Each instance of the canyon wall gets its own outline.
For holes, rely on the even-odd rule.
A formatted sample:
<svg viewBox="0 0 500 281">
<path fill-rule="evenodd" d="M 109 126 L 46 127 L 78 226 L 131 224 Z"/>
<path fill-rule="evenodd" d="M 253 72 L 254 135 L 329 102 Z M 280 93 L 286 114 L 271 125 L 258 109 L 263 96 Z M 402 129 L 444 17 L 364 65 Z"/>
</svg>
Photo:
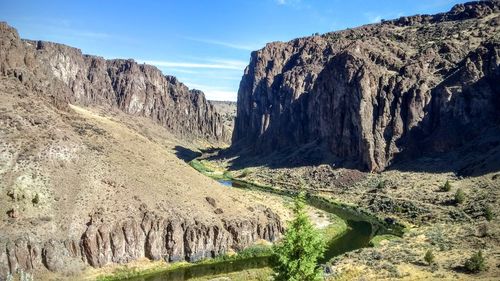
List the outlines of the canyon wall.
<svg viewBox="0 0 500 281">
<path fill-rule="evenodd" d="M 86 230 L 79 239 L 51 239 L 47 241 L 39 241 L 29 235 L 12 240 L 0 241 L 0 278 L 5 278 L 9 273 L 38 271 L 45 268 L 55 272 L 77 273 L 87 265 L 99 267 L 113 263 L 125 263 L 142 258 L 147 258 L 151 260 L 164 260 L 168 262 L 183 261 L 195 262 L 205 258 L 212 258 L 224 254 L 229 250 L 241 250 L 252 245 L 256 241 L 262 239 L 274 241 L 280 236 L 283 230 L 280 220 L 270 209 L 264 209 L 261 215 L 255 216 L 251 219 L 241 219 L 223 220 L 219 223 L 208 224 L 194 219 L 188 220 L 177 217 L 165 217 L 153 211 L 142 209 L 138 217 L 130 217 L 121 221 L 109 221 L 104 217 L 98 214 L 92 215 Z"/>
<path fill-rule="evenodd" d="M 17 77 L 32 88 L 36 88 L 45 97 L 50 96 L 58 101 L 54 103 L 61 107 L 67 102 L 86 106 L 93 105 L 115 107 L 129 114 L 147 117 L 167 128 L 178 136 L 189 139 L 200 139 L 215 142 L 223 142 L 228 141 L 229 137 L 226 133 L 220 116 L 201 91 L 191 90 L 172 76 L 164 76 L 160 70 L 153 66 L 144 64 L 139 64 L 132 60 L 125 60 L 119 59 L 107 60 L 101 57 L 85 55 L 78 49 L 55 43 L 41 41 L 21 40 L 18 35 L 16 30 L 4 23 L 0 23 L 0 31 L 2 38 L 0 60 L 0 72 L 4 75 Z"/>
<path fill-rule="evenodd" d="M 269 43 L 262 49 L 253 53 L 240 85 L 238 94 L 237 115 L 233 137 L 233 147 L 250 149 L 252 155 L 268 155 L 273 152 L 296 150 L 304 146 L 325 147 L 327 153 L 342 165 L 348 163 L 360 169 L 371 171 L 382 171 L 401 156 L 418 156 L 428 152 L 443 152 L 450 151 L 477 137 L 490 128 L 498 128 L 500 91 L 500 1 L 483 1 L 456 5 L 447 13 L 407 17 L 361 27 L 283 42 Z"/>
</svg>

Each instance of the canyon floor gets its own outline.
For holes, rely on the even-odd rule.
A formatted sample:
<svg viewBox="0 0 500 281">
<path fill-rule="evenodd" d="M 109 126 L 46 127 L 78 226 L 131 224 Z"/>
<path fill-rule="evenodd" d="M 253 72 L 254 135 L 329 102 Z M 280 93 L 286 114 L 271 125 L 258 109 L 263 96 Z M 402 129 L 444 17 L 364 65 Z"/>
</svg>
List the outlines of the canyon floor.
<svg viewBox="0 0 500 281">
<path fill-rule="evenodd" d="M 488 212 L 498 212 L 499 200 L 500 173 L 496 172 L 467 177 L 461 177 L 452 172 L 440 172 L 416 171 L 409 168 L 416 163 L 407 166 L 401 165 L 396 169 L 390 169 L 381 173 L 366 173 L 355 170 L 334 167 L 327 165 L 281 168 L 249 165 L 245 167 L 241 165 L 241 159 L 223 157 L 228 153 L 212 151 L 201 157 L 206 164 L 222 171 L 227 171 L 243 180 L 286 190 L 294 190 L 305 189 L 309 192 L 344 203 L 356 206 L 373 214 L 394 220 L 407 226 L 407 230 L 401 239 L 387 240 L 372 248 L 366 248 L 345 254 L 331 261 L 333 272 L 329 280 L 472 280 L 497 280 L 500 276 L 500 225 L 497 216 L 488 217 Z M 468 274 L 464 267 L 465 261 L 480 248 L 483 252 L 488 266 L 486 271 L 479 274 Z M 431 249 L 435 255 L 435 264 L 429 267 L 424 260 L 424 254 Z M 456 203 L 454 197 L 458 189 L 464 191 L 465 199 L 463 203 Z M 418 166 L 433 165 L 433 159 L 414 159 L 423 162 Z M 448 180 L 451 186 L 449 191 L 441 190 Z M 238 163 L 236 168 L 232 163 Z"/>
</svg>

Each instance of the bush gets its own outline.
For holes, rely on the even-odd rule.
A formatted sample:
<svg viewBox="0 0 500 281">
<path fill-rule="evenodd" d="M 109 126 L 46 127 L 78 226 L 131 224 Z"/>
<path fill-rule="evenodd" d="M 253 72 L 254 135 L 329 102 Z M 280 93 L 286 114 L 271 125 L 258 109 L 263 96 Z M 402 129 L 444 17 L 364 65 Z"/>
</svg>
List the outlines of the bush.
<svg viewBox="0 0 500 281">
<path fill-rule="evenodd" d="M 32 200 L 32 203 L 35 205 L 40 203 L 40 197 L 38 193 L 37 192 Z"/>
<path fill-rule="evenodd" d="M 259 257 L 268 256 L 272 255 L 272 247 L 267 245 L 254 245 L 252 246 L 247 248 L 238 253 L 239 258 L 248 258 Z"/>
<path fill-rule="evenodd" d="M 424 260 L 428 263 L 426 264 L 430 265 L 434 264 L 435 258 L 435 257 L 432 250 L 427 250 L 427 252 L 425 253 Z"/>
<path fill-rule="evenodd" d="M 244 178 L 248 176 L 249 174 L 250 176 L 251 171 L 249 169 L 245 168 L 245 170 L 244 168 L 240 174 L 239 176 L 238 174 L 238 178 Z"/>
<path fill-rule="evenodd" d="M 474 254 L 466 261 L 464 266 L 469 272 L 473 273 L 477 273 L 485 270 L 486 268 L 486 263 L 481 250 L 478 251 L 478 252 Z"/>
<path fill-rule="evenodd" d="M 386 182 L 382 180 L 382 181 L 379 182 L 376 187 L 378 189 L 384 189 L 386 185 Z"/>
<path fill-rule="evenodd" d="M 464 202 L 466 198 L 465 194 L 462 189 L 458 189 L 456 192 L 454 198 L 455 196 L 455 202 L 458 204 L 462 204 Z"/>
<path fill-rule="evenodd" d="M 494 212 L 491 206 L 486 206 L 484 211 L 484 215 L 486 219 L 486 220 L 490 221 L 492 220 L 494 216 Z"/>
<path fill-rule="evenodd" d="M 447 180 L 445 184 L 442 186 L 441 186 L 440 190 L 444 192 L 449 192 L 451 189 L 451 185 L 449 181 Z"/>
</svg>

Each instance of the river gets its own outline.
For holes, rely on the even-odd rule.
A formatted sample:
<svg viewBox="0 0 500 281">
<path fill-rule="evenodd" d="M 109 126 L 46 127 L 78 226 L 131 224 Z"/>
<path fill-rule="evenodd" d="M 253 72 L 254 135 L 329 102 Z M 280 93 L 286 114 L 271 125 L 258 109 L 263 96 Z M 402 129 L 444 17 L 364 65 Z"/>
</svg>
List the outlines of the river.
<svg viewBox="0 0 500 281">
<path fill-rule="evenodd" d="M 399 234 L 399 230 L 389 229 L 374 219 L 364 214 L 332 204 L 315 197 L 308 197 L 307 204 L 313 207 L 333 214 L 345 220 L 349 227 L 347 231 L 340 236 L 328 242 L 324 256 L 320 263 L 325 263 L 334 257 L 350 251 L 369 246 L 369 242 L 375 235 L 384 234 Z M 151 275 L 134 278 L 127 280 L 134 281 L 182 281 L 194 278 L 206 277 L 251 269 L 270 267 L 270 259 L 266 257 L 253 258 L 209 264 L 197 264 L 187 267 L 183 267 Z M 256 190 L 260 192 L 266 192 L 265 189 L 245 183 L 239 183 L 228 180 L 218 180 L 221 184 L 229 187 Z"/>
</svg>

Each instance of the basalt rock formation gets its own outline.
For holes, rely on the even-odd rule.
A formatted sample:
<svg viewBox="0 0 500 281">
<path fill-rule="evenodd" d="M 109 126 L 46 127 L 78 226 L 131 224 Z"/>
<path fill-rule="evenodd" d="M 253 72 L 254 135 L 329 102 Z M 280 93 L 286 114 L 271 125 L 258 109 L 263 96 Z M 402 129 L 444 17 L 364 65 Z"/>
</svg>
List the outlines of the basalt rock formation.
<svg viewBox="0 0 500 281">
<path fill-rule="evenodd" d="M 37 88 L 42 95 L 48 96 L 55 100 L 55 104 L 62 106 L 68 102 L 85 106 L 94 105 L 115 107 L 129 114 L 147 117 L 167 128 L 174 133 L 185 138 L 197 138 L 214 142 L 228 141 L 221 118 L 213 106 L 205 98 L 203 92 L 196 90 L 190 90 L 173 76 L 163 75 L 161 71 L 154 66 L 143 64 L 139 64 L 132 60 L 125 60 L 119 59 L 107 60 L 101 57 L 85 55 L 78 49 L 55 43 L 41 41 L 21 40 L 16 31 L 5 23 L 0 23 L 0 32 L 1 38 L 0 71 L 2 75 L 18 77 L 20 81 L 32 88 Z"/>
<path fill-rule="evenodd" d="M 291 151 L 304 146 L 323 147 L 339 163 L 348 164 L 367 171 L 382 171 L 400 157 L 422 155 L 426 153 L 447 152 L 457 149 L 487 133 L 495 137 L 489 144 L 498 146 L 500 98 L 500 1 L 479 1 L 456 5 L 447 13 L 407 17 L 317 36 L 296 39 L 286 43 L 280 42 L 269 43 L 262 49 L 253 53 L 240 85 L 238 94 L 237 115 L 233 137 L 233 148 L 251 146 L 251 155 L 262 155 L 277 151 Z"/>
<path fill-rule="evenodd" d="M 208 224 L 195 220 L 183 220 L 175 217 L 167 218 L 148 210 L 144 210 L 138 218 L 130 217 L 120 222 L 109 222 L 97 214 L 92 216 L 87 228 L 80 239 L 52 239 L 43 242 L 27 237 L 21 237 L 13 241 L 2 242 L 0 249 L 0 278 L 5 278 L 8 273 L 20 272 L 19 270 L 31 272 L 45 268 L 55 272 L 72 270 L 75 266 L 87 264 L 97 268 L 113 263 L 125 263 L 142 258 L 157 260 L 162 259 L 169 262 L 180 261 L 196 261 L 206 258 L 212 258 L 225 253 L 230 249 L 240 250 L 251 245 L 257 240 L 262 239 L 273 241 L 283 232 L 283 228 L 278 217 L 270 209 L 265 209 L 262 217 L 250 220 L 242 219 L 224 220 L 219 224 Z"/>
</svg>

